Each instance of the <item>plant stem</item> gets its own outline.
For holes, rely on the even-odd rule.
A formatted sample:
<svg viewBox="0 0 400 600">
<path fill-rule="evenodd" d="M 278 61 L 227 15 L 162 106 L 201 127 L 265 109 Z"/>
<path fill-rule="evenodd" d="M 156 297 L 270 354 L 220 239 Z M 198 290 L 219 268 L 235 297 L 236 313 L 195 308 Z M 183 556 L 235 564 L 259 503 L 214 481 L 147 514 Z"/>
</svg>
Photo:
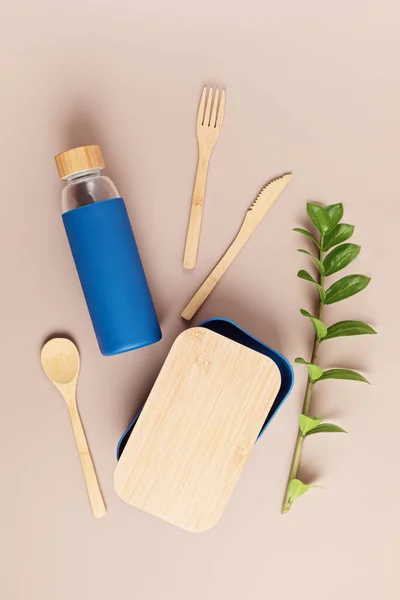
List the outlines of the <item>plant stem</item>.
<svg viewBox="0 0 400 600">
<path fill-rule="evenodd" d="M 296 443 L 284 498 L 281 510 L 282 514 L 288 512 L 290 508 L 290 495 L 289 490 L 291 481 L 297 478 L 303 444 L 304 439 L 299 428 Z M 308 376 L 308 378 L 302 409 L 302 414 L 308 415 L 310 406 L 312 392 L 314 384 Z M 317 337 L 317 335 L 315 335 L 311 359 L 311 363 L 316 364 L 320 342 Z M 323 304 L 318 295 L 318 319 L 322 320 L 323 314 Z M 320 245 L 319 260 L 323 263 L 324 254 L 322 249 L 323 241 L 323 236 L 321 236 Z M 320 273 L 319 283 L 324 290 L 324 276 Z"/>
</svg>

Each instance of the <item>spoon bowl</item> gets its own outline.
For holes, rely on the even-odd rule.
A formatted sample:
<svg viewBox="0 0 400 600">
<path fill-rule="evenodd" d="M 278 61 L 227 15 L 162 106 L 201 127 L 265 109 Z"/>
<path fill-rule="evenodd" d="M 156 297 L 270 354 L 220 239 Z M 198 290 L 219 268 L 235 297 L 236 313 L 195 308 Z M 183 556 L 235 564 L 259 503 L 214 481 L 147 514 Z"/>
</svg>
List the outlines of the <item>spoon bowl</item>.
<svg viewBox="0 0 400 600">
<path fill-rule="evenodd" d="M 45 372 L 51 381 L 56 385 L 65 385 L 77 379 L 80 367 L 80 359 L 78 350 L 74 343 L 70 340 L 65 338 L 53 338 L 44 345 L 41 352 L 41 361 Z"/>
</svg>

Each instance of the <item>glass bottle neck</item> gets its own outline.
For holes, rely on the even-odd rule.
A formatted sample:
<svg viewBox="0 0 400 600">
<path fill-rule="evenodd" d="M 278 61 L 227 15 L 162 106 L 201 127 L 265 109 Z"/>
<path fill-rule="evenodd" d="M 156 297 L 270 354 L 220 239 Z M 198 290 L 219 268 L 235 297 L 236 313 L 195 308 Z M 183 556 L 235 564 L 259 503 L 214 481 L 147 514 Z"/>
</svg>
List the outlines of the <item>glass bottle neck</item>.
<svg viewBox="0 0 400 600">
<path fill-rule="evenodd" d="M 91 170 L 84 171 L 77 173 L 72 174 L 66 177 L 64 180 L 67 184 L 82 182 L 92 179 L 96 177 L 101 176 L 101 169 L 89 169 Z"/>
<path fill-rule="evenodd" d="M 62 192 L 62 213 L 91 204 L 119 197 L 118 190 L 112 181 L 106 176 L 102 175 L 101 170 L 98 168 L 80 172 L 67 177 Z"/>
</svg>

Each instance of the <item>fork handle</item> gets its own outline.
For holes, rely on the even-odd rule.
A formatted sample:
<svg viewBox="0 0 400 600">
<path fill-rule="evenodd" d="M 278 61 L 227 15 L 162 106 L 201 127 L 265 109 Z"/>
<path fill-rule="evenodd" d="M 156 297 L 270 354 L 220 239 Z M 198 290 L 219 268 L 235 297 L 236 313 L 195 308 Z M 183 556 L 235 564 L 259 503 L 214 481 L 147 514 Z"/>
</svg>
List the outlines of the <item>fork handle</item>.
<svg viewBox="0 0 400 600">
<path fill-rule="evenodd" d="M 198 165 L 192 199 L 190 215 L 185 248 L 183 264 L 186 269 L 193 269 L 196 263 L 202 221 L 204 201 L 209 161 L 210 155 L 203 153 L 199 153 Z"/>
</svg>

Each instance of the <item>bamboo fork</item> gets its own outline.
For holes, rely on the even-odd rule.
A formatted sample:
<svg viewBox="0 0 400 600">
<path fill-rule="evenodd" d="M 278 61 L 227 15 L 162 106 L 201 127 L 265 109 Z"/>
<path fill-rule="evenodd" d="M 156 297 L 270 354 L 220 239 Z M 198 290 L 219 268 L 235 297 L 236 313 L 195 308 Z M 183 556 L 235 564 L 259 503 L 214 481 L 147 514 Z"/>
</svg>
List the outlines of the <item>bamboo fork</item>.
<svg viewBox="0 0 400 600">
<path fill-rule="evenodd" d="M 185 320 L 191 320 L 202 305 L 249 238 L 258 224 L 259 224 L 291 179 L 291 174 L 288 173 L 272 181 L 263 188 L 248 210 L 246 214 L 239 232 L 226 252 L 219 262 L 204 282 L 197 291 L 184 309 L 181 315 Z"/>
<path fill-rule="evenodd" d="M 213 87 L 207 92 L 206 86 L 202 93 L 197 120 L 198 158 L 198 165 L 192 199 L 191 209 L 186 242 L 183 265 L 188 269 L 193 269 L 196 263 L 202 219 L 208 167 L 211 153 L 218 138 L 223 122 L 225 106 L 225 90 L 221 92 L 220 103 L 219 100 L 220 92 L 217 88 L 213 98 Z"/>
</svg>

